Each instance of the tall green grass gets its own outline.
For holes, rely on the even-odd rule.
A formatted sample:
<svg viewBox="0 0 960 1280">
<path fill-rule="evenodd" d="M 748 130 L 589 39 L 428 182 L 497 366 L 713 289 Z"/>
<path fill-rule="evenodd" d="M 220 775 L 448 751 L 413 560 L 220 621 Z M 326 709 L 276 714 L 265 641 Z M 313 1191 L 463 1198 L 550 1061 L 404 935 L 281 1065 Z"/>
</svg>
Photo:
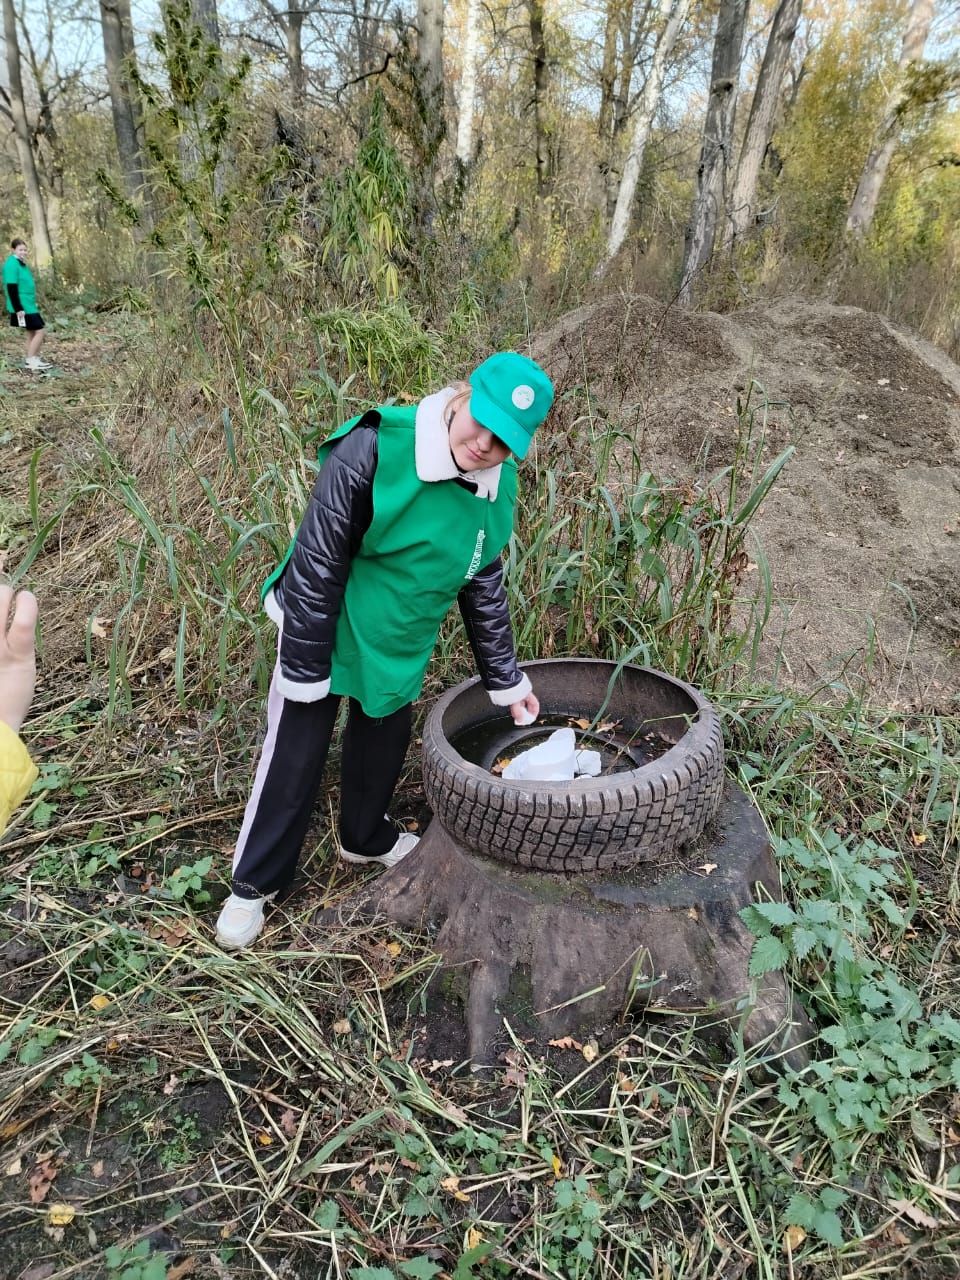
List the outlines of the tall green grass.
<svg viewBox="0 0 960 1280">
<path fill-rule="evenodd" d="M 700 487 L 659 479 L 645 468 L 636 443 L 629 433 L 586 416 L 572 427 L 584 465 L 569 477 L 555 465 L 537 468 L 534 485 L 522 485 L 518 527 L 510 548 L 510 583 L 516 607 L 518 644 L 524 656 L 587 654 L 657 666 L 689 680 L 713 685 L 756 673 L 760 641 L 773 604 L 770 571 L 761 547 L 751 537 L 751 522 L 793 453 L 792 445 L 763 468 L 765 404 L 756 384 L 738 406 L 738 431 L 734 460 Z"/>
</svg>

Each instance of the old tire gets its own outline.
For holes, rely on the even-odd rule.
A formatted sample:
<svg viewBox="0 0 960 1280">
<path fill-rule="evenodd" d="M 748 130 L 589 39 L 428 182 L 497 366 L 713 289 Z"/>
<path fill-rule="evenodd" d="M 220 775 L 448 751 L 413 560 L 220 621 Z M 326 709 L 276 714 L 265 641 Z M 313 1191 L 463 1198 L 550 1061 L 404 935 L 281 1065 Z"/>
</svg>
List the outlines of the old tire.
<svg viewBox="0 0 960 1280">
<path fill-rule="evenodd" d="M 657 759 L 634 770 L 564 783 L 529 783 L 504 780 L 469 762 L 456 751 L 449 740 L 475 725 L 507 711 L 494 707 L 477 679 L 448 690 L 429 713 L 423 733 L 423 771 L 426 794 L 436 818 L 456 842 L 469 850 L 526 868 L 554 872 L 577 873 L 624 868 L 668 854 L 699 836 L 716 812 L 723 788 L 723 739 L 717 711 L 692 686 L 649 668 L 616 665 L 602 660 L 558 659 L 524 664 L 545 714 L 582 716 L 601 706 L 616 675 L 604 715 L 624 722 L 631 730 L 650 725 L 673 745 Z"/>
</svg>

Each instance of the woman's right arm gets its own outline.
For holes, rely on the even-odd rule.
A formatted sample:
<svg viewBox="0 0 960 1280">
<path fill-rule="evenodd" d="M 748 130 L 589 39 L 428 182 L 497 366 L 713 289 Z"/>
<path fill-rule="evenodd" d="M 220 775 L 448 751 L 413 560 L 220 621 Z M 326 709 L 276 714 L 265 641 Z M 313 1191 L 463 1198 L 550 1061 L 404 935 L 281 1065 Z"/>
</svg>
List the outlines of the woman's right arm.
<svg viewBox="0 0 960 1280">
<path fill-rule="evenodd" d="M 338 619 L 351 562 L 372 520 L 372 487 L 378 459 L 378 414 L 369 413 L 345 436 L 334 443 L 321 468 L 296 539 L 293 555 L 274 593 L 283 612 L 276 688 L 286 699 L 310 703 L 326 696 L 330 687 L 331 661 Z"/>
</svg>

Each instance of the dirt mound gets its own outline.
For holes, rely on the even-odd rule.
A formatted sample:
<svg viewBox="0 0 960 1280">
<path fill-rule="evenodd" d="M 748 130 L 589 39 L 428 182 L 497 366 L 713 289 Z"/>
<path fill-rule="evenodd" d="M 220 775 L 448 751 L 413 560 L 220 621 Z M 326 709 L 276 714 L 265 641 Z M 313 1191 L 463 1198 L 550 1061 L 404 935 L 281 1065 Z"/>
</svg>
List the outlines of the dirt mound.
<svg viewBox="0 0 960 1280">
<path fill-rule="evenodd" d="M 754 526 L 771 566 L 781 612 L 767 627 L 767 672 L 779 664 L 787 681 L 805 689 L 836 678 L 865 681 L 889 703 L 944 707 L 955 704 L 960 680 L 960 366 L 911 332 L 862 310 L 787 297 L 725 315 L 685 313 L 645 297 L 615 296 L 573 311 L 533 342 L 532 351 L 558 383 L 557 426 L 575 434 L 585 390 L 597 411 L 636 440 L 646 465 L 662 477 L 704 479 L 732 461 L 737 441 L 736 401 L 757 383 L 766 459 L 793 443 L 797 451 L 762 508 Z"/>
</svg>

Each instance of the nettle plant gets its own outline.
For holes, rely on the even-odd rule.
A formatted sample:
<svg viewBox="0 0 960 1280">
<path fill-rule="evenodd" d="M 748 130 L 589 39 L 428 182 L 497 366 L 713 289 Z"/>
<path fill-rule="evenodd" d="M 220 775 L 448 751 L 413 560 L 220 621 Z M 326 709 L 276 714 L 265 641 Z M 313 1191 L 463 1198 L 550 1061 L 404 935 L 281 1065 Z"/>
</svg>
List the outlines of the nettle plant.
<svg viewBox="0 0 960 1280">
<path fill-rule="evenodd" d="M 740 915 L 757 938 L 749 968 L 753 978 L 796 962 L 822 1029 L 820 1038 L 826 1053 L 802 1072 L 783 1078 L 778 1098 L 789 1109 L 808 1113 L 830 1142 L 840 1172 L 849 1167 L 854 1157 L 858 1132 L 880 1133 L 921 1097 L 942 1086 L 960 1087 L 960 1021 L 943 1012 L 929 1013 L 917 994 L 884 959 L 893 948 L 878 947 L 875 924 L 878 911 L 897 937 L 907 929 L 908 919 L 890 892 L 906 887 L 895 853 L 870 839 L 855 842 L 830 830 L 816 833 L 809 845 L 797 837 L 774 840 L 775 851 L 792 891 L 793 903 L 762 901 L 745 908 Z"/>
</svg>

